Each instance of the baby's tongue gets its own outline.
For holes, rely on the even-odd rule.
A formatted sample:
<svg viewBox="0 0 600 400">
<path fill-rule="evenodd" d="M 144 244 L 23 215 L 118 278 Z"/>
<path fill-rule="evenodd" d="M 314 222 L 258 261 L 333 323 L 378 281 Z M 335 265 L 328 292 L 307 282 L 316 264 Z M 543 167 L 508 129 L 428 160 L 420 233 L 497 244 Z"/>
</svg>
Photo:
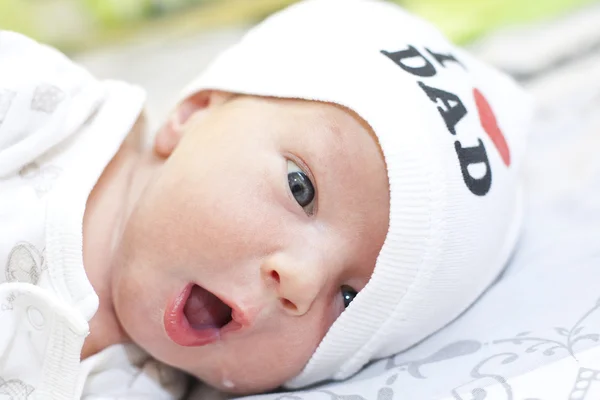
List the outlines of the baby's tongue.
<svg viewBox="0 0 600 400">
<path fill-rule="evenodd" d="M 219 329 L 231 321 L 231 308 L 226 305 L 218 298 L 208 291 L 194 284 L 189 297 L 184 307 L 184 313 L 190 324 L 193 328 L 198 330 L 214 328 Z"/>
</svg>

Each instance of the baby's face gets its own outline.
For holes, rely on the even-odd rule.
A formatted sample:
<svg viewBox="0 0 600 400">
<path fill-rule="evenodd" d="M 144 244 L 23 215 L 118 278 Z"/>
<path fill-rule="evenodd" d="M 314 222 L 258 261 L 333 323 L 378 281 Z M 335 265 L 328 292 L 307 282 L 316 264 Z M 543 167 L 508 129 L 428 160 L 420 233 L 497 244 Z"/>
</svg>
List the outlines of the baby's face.
<svg viewBox="0 0 600 400">
<path fill-rule="evenodd" d="M 389 195 L 386 168 L 378 145 L 366 126 L 345 110 L 328 104 L 291 100 L 278 100 L 239 96 L 192 115 L 178 132 L 181 136 L 172 152 L 168 148 L 128 220 L 119 250 L 113 285 L 115 308 L 120 321 L 131 338 L 157 359 L 184 370 L 223 390 L 241 393 L 264 391 L 277 387 L 300 372 L 335 319 L 369 279 L 388 229 Z M 167 135 L 167 141 L 177 136 L 169 125 L 158 135 Z"/>
</svg>

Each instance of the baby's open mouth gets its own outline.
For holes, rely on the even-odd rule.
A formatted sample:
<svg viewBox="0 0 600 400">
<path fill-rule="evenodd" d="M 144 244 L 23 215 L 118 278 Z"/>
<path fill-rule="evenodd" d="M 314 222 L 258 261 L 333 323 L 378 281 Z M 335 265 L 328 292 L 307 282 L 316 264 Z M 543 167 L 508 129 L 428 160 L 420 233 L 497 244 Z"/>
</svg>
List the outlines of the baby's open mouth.
<svg viewBox="0 0 600 400">
<path fill-rule="evenodd" d="M 193 285 L 189 296 L 185 304 L 183 311 L 184 315 L 187 319 L 191 327 L 196 330 L 215 329 L 220 329 L 232 321 L 232 309 L 217 297 L 210 292 L 197 285 Z"/>
<path fill-rule="evenodd" d="M 223 333 L 239 329 L 242 325 L 235 320 L 236 312 L 226 303 L 208 290 L 196 284 L 188 284 L 175 299 L 170 302 L 165 312 L 164 319 L 165 330 L 170 339 L 177 344 L 183 346 L 202 346 L 213 342 L 220 338 Z"/>
</svg>

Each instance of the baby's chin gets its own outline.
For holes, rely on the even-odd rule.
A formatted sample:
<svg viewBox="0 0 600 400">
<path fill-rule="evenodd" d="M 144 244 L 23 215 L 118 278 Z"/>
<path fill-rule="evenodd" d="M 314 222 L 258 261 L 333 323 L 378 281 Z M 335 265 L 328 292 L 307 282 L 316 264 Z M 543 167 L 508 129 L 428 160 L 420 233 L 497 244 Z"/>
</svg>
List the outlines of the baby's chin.
<svg viewBox="0 0 600 400">
<path fill-rule="evenodd" d="M 282 387 L 284 383 L 294 376 L 285 379 L 273 380 L 263 375 L 269 375 L 272 371 L 267 372 L 261 371 L 263 376 L 252 377 L 250 376 L 235 376 L 219 378 L 212 376 L 197 376 L 193 374 L 191 376 L 198 381 L 197 383 L 205 384 L 221 392 L 241 396 L 253 395 L 258 394 L 262 394 L 274 391 Z"/>
<path fill-rule="evenodd" d="M 255 353 L 247 348 L 262 348 L 260 344 L 246 343 L 242 346 L 224 342 L 220 344 L 211 344 L 197 354 L 202 360 L 190 368 L 190 357 L 183 357 L 175 361 L 173 365 L 178 366 L 200 381 L 223 392 L 239 395 L 247 395 L 271 392 L 283 386 L 286 382 L 299 375 L 312 355 L 312 351 L 297 352 L 297 353 L 281 351 L 271 352 L 265 349 Z M 187 368 L 181 367 L 187 363 Z"/>
<path fill-rule="evenodd" d="M 285 382 L 275 385 L 270 385 L 242 384 L 236 383 L 231 380 L 224 380 L 220 382 L 206 382 L 199 379 L 199 381 L 205 383 L 221 392 L 239 396 L 245 396 L 261 394 L 268 393 L 274 391 L 281 386 Z"/>
<path fill-rule="evenodd" d="M 188 368 L 181 368 L 199 381 L 220 391 L 237 395 L 249 395 L 270 392 L 279 388 L 286 382 L 298 375 L 302 370 L 306 362 L 305 360 L 294 363 L 290 360 L 284 360 L 284 354 L 276 358 L 280 359 L 280 368 L 266 367 L 262 366 L 263 362 L 259 359 L 260 355 L 254 356 L 233 345 L 226 349 L 227 344 L 223 344 L 221 349 L 207 349 L 205 358 L 200 354 L 204 361 L 189 369 L 189 358 L 177 360 L 173 360 L 175 367 L 188 363 Z"/>
</svg>

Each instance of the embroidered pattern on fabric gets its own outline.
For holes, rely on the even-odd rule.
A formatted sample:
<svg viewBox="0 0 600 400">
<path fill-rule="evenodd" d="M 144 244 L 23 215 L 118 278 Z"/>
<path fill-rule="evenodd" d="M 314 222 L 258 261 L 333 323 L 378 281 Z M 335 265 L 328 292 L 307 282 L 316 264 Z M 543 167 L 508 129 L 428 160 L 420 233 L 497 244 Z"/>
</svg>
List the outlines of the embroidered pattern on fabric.
<svg viewBox="0 0 600 400">
<path fill-rule="evenodd" d="M 61 168 L 53 165 L 40 166 L 37 162 L 31 162 L 23 167 L 19 172 L 19 174 L 23 179 L 31 181 L 38 197 L 41 198 L 52 190 L 55 182 L 63 172 Z"/>
<path fill-rule="evenodd" d="M 578 372 L 577 378 L 569 397 L 568 400 L 588 400 L 597 399 L 600 392 L 600 371 L 587 368 L 580 368 Z"/>
<path fill-rule="evenodd" d="M 25 383 L 21 380 L 17 379 L 12 379 L 7 381 L 0 377 L 0 394 L 7 395 L 9 400 L 27 400 L 34 391 L 36 389 L 32 386 Z"/>
<path fill-rule="evenodd" d="M 409 361 L 397 364 L 394 357 L 389 358 L 386 364 L 386 369 L 398 368 L 401 371 L 406 371 L 413 377 L 419 379 L 426 379 L 426 376 L 423 375 L 420 369 L 423 366 L 430 364 L 441 362 L 475 353 L 481 349 L 482 345 L 479 341 L 469 340 L 462 340 L 448 344 L 428 357 L 418 360 Z"/>
<path fill-rule="evenodd" d="M 47 269 L 45 259 L 45 250 L 39 251 L 32 245 L 26 242 L 20 242 L 12 249 L 9 255 L 5 273 L 7 282 L 22 282 L 37 285 L 40 279 L 42 272 Z"/>
<path fill-rule="evenodd" d="M 35 91 L 30 106 L 32 110 L 52 114 L 58 106 L 66 97 L 65 93 L 59 88 L 53 85 L 47 84 L 40 84 Z"/>
<path fill-rule="evenodd" d="M 574 346 L 581 341 L 589 341 L 598 342 L 600 339 L 600 333 L 584 333 L 584 328 L 583 323 L 587 318 L 600 309 L 600 298 L 594 307 L 589 310 L 569 329 L 562 327 L 555 327 L 554 330 L 561 338 L 554 339 L 538 337 L 530 335 L 530 332 L 523 332 L 518 334 L 513 338 L 498 340 L 492 342 L 493 344 L 510 343 L 517 345 L 527 343 L 528 347 L 524 352 L 531 353 L 535 352 L 539 349 L 544 348 L 543 356 L 553 356 L 557 350 L 563 350 L 568 352 L 571 357 L 575 358 Z"/>
</svg>

